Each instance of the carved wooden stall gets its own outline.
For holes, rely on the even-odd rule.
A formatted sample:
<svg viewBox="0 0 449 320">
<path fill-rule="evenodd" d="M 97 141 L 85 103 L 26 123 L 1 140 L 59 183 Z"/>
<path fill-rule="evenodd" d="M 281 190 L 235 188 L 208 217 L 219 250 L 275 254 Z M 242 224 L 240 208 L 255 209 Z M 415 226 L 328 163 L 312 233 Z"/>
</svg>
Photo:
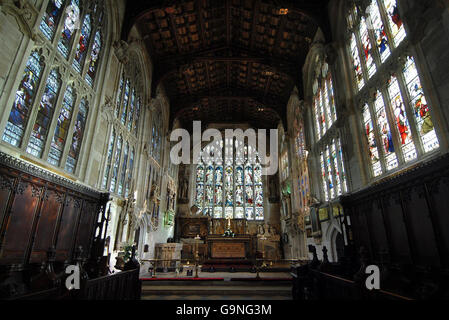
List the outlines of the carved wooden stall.
<svg viewBox="0 0 449 320">
<path fill-rule="evenodd" d="M 0 152 L 0 298 L 9 298 L 62 286 L 61 281 L 66 266 L 79 263 L 85 278 L 94 278 L 104 274 L 105 270 L 100 267 L 103 261 L 104 239 L 107 223 L 105 207 L 110 195 L 100 193 L 6 154 Z"/>
<path fill-rule="evenodd" d="M 427 298 L 449 294 L 449 216 L 448 212 L 449 204 L 449 154 L 426 163 L 387 179 L 369 188 L 354 194 L 343 197 L 342 202 L 345 214 L 350 218 L 351 230 L 353 237 L 353 244 L 357 252 L 366 251 L 366 258 L 364 263 L 380 265 L 384 276 L 383 287 L 390 287 L 408 294 L 413 293 L 416 298 Z"/>
</svg>

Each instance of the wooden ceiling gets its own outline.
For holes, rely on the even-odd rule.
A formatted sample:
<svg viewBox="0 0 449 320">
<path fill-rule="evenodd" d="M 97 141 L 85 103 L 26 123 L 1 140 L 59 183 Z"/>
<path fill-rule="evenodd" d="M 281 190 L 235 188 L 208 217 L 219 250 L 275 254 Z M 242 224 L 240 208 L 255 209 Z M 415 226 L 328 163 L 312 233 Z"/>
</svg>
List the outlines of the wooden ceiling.
<svg viewBox="0 0 449 320">
<path fill-rule="evenodd" d="M 191 120 L 201 120 L 205 122 L 250 122 L 254 127 L 267 128 L 276 127 L 279 120 L 285 121 L 286 106 L 291 92 L 295 85 L 302 90 L 301 71 L 313 38 L 320 27 L 329 41 L 330 36 L 326 10 L 328 0 L 273 1 L 249 0 L 186 0 L 184 1 L 128 1 L 122 38 L 127 39 L 130 28 L 135 24 L 143 38 L 154 65 L 152 94 L 156 92 L 155 88 L 162 83 L 170 100 L 171 121 L 178 117 L 184 125 L 191 127 Z M 281 14 L 281 9 L 288 9 L 288 14 Z"/>
</svg>

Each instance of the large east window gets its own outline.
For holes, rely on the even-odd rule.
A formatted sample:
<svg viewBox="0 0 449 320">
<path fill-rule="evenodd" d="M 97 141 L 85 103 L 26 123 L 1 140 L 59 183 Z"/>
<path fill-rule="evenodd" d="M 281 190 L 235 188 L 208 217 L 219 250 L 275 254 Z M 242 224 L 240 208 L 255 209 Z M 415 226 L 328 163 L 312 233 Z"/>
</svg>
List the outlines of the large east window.
<svg viewBox="0 0 449 320">
<path fill-rule="evenodd" d="M 264 197 L 262 175 L 262 169 L 255 151 L 257 161 L 253 162 L 248 160 L 248 152 L 253 152 L 252 147 L 245 145 L 242 148 L 244 155 L 239 153 L 239 148 L 235 148 L 236 152 L 232 152 L 233 157 L 223 157 L 223 161 L 219 164 L 201 161 L 196 168 L 196 189 L 195 204 L 204 215 L 209 215 L 215 218 L 247 219 L 248 220 L 264 220 Z M 237 141 L 232 142 L 230 139 L 226 139 L 226 148 L 233 148 L 237 146 Z M 202 151 L 207 154 L 212 152 L 211 148 L 216 148 L 213 146 L 208 146 Z M 221 142 L 220 147 L 222 155 L 228 154 L 223 147 L 223 142 Z"/>
</svg>

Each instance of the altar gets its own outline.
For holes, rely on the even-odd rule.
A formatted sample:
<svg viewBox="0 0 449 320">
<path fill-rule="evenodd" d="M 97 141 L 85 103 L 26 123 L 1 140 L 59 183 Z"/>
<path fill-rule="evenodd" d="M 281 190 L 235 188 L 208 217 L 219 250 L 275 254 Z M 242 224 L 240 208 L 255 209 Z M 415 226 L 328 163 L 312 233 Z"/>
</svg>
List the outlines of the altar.
<svg viewBox="0 0 449 320">
<path fill-rule="evenodd" d="M 240 235 L 233 237 L 225 237 L 222 235 L 209 235 L 206 240 L 208 251 L 208 257 L 211 259 L 251 259 L 253 256 L 253 250 L 252 239 L 251 235 Z"/>
</svg>

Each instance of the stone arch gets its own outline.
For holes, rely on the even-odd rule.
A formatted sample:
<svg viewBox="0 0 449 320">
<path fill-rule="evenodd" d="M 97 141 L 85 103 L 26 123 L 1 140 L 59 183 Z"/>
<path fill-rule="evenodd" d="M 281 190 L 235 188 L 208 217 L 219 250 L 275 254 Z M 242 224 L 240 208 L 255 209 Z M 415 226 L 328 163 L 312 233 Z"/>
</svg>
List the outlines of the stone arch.
<svg viewBox="0 0 449 320">
<path fill-rule="evenodd" d="M 337 251 L 337 245 L 336 240 L 337 242 L 337 236 L 342 233 L 341 228 L 336 224 L 335 220 L 332 219 L 332 221 L 327 230 L 326 235 L 326 240 L 327 238 L 330 245 L 329 252 L 328 250 L 330 260 L 334 262 L 337 262 L 338 258 Z"/>
</svg>

